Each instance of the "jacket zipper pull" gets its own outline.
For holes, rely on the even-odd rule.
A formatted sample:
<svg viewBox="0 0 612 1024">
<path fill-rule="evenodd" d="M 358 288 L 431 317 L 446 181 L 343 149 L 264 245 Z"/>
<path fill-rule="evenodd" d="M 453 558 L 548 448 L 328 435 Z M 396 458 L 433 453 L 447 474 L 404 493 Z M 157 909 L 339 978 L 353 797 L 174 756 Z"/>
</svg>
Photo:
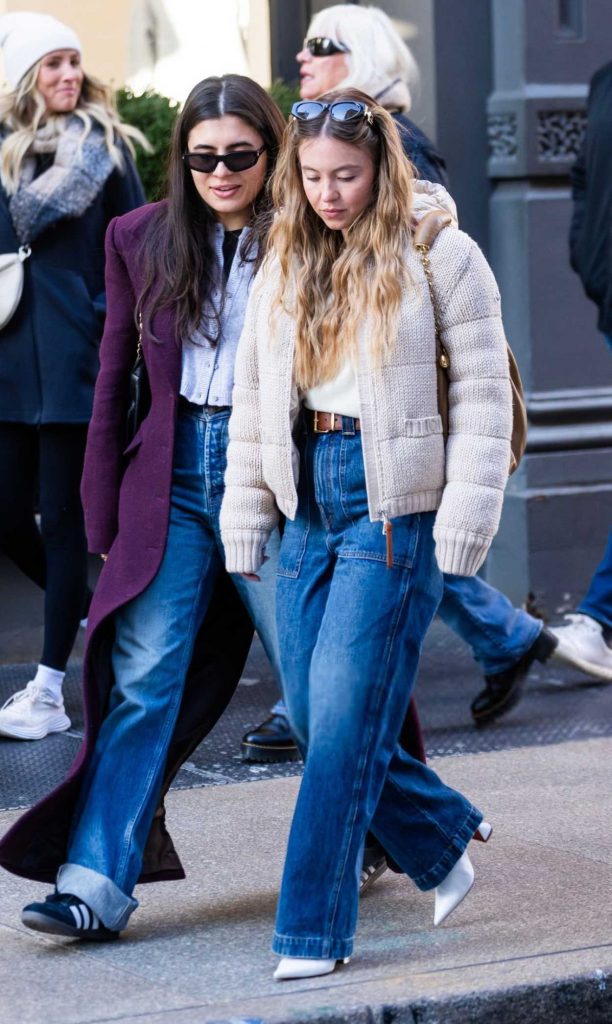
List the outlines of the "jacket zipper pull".
<svg viewBox="0 0 612 1024">
<path fill-rule="evenodd" d="M 391 522 L 384 512 L 382 513 L 383 519 L 383 533 L 386 539 L 386 564 L 387 568 L 393 568 L 393 527 Z"/>
</svg>

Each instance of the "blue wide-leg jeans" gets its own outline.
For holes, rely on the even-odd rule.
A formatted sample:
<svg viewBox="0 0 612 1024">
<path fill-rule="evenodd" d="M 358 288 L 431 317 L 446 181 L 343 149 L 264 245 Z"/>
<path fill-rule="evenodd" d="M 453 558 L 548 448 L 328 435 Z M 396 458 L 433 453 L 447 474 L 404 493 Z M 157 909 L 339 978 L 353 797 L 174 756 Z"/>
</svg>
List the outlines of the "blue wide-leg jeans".
<svg viewBox="0 0 612 1024">
<path fill-rule="evenodd" d="M 195 641 L 224 562 L 219 525 L 228 438 L 229 410 L 212 414 L 194 407 L 178 416 L 174 456 L 170 519 L 166 548 L 159 571 L 145 591 L 116 612 L 112 662 L 114 681 L 107 713 L 99 733 L 74 816 L 66 863 L 59 869 L 57 890 L 75 895 L 87 903 L 109 929 L 121 930 L 138 904 L 131 894 L 141 871 L 144 850 L 161 791 L 167 753 L 176 722 Z M 261 583 L 233 577 L 276 672 L 279 664 L 275 616 L 275 569 L 279 538 L 275 534 L 267 548 L 271 557 L 261 570 Z"/>
<path fill-rule="evenodd" d="M 543 622 L 514 605 L 502 592 L 492 587 L 478 576 L 467 577 L 445 574 L 443 595 L 438 611 L 439 617 L 465 642 L 471 647 L 473 656 L 486 676 L 506 671 L 519 661 L 537 639 L 543 627 Z"/>
<path fill-rule="evenodd" d="M 576 610 L 591 617 L 603 625 L 612 628 L 612 530 L 609 535 L 605 553 L 593 576 L 587 593 Z"/>
<path fill-rule="evenodd" d="M 417 669 L 423 639 L 441 598 L 442 578 L 435 560 L 432 530 L 435 513 L 412 514 L 393 520 L 393 568 L 388 569 L 382 525 L 369 520 L 360 434 L 307 435 L 302 442 L 297 519 L 286 522 L 278 565 L 277 616 L 283 685 L 292 728 L 305 757 L 304 773 L 292 822 L 277 913 L 273 949 L 283 956 L 341 958 L 351 954 L 357 917 L 359 874 L 365 835 L 369 829 L 421 890 L 437 886 L 459 859 L 483 816 L 462 794 L 445 786 L 433 771 L 403 751 L 397 742 Z"/>
<path fill-rule="evenodd" d="M 502 592 L 491 586 L 478 576 L 466 577 L 443 574 L 444 588 L 437 614 L 471 649 L 473 656 L 486 676 L 505 672 L 518 662 L 536 641 L 543 627 L 543 622 L 513 604 Z M 612 562 L 610 556 L 611 541 L 607 555 L 594 578 L 590 593 L 579 609 L 608 625 L 612 625 L 612 590 L 610 580 Z M 287 714 L 284 702 L 280 701 L 271 709 L 271 713 Z M 607 591 L 601 586 L 604 580 L 607 584 Z M 598 614 L 592 611 L 594 605 Z"/>
</svg>

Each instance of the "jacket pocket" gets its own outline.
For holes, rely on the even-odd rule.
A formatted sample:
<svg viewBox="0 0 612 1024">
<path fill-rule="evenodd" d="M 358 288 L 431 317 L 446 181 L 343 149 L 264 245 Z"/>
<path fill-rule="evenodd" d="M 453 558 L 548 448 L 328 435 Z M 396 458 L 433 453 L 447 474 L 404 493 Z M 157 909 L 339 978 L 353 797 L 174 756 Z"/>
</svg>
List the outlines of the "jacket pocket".
<svg viewBox="0 0 612 1024">
<path fill-rule="evenodd" d="M 299 577 L 304 556 L 309 532 L 309 515 L 297 517 L 295 521 L 286 520 L 281 541 L 277 571 L 278 576 L 294 579 Z"/>
<path fill-rule="evenodd" d="M 406 419 L 395 437 L 385 439 L 379 442 L 380 470 L 383 488 L 383 500 L 392 499 L 401 499 L 414 496 L 438 492 L 444 487 L 445 477 L 445 451 L 441 419 L 439 415 L 414 419 Z"/>
<path fill-rule="evenodd" d="M 307 470 L 300 471 L 300 458 L 298 452 L 294 445 L 293 452 L 297 457 L 297 471 L 299 475 L 298 489 L 298 505 L 295 520 L 286 519 L 282 534 L 277 571 L 277 575 L 286 578 L 295 579 L 299 577 L 306 549 L 310 527 L 309 481 Z"/>
<path fill-rule="evenodd" d="M 405 418 L 404 423 L 404 435 L 410 437 L 424 437 L 433 434 L 442 434 L 443 431 L 441 415 L 435 415 L 418 418 Z"/>
</svg>

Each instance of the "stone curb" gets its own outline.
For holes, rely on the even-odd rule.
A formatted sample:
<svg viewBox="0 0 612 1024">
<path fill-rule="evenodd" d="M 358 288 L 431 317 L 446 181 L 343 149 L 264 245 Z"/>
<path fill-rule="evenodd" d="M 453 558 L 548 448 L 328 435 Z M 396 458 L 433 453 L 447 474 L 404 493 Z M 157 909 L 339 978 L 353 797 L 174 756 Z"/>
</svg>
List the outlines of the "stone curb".
<svg viewBox="0 0 612 1024">
<path fill-rule="evenodd" d="M 515 986 L 502 991 L 483 991 L 455 997 L 410 1000 L 378 1005 L 360 1005 L 338 1011 L 329 1006 L 319 1011 L 300 1013 L 298 1009 L 282 1015 L 234 1017 L 223 1020 L 207 1020 L 203 1015 L 201 1024 L 491 1024 L 492 1019 L 496 1024 L 577 1024 L 578 1020 L 590 1024 L 612 1024 L 612 971 L 596 970 L 590 973 L 544 984 Z"/>
</svg>

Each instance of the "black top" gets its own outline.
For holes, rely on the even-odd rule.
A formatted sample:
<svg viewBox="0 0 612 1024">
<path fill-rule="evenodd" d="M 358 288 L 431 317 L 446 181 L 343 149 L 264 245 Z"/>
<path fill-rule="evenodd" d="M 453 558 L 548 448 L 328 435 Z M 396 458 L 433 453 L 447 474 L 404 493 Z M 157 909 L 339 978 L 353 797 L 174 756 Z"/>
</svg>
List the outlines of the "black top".
<svg viewBox="0 0 612 1024">
<path fill-rule="evenodd" d="M 227 283 L 233 262 L 237 249 L 242 229 L 225 230 L 222 246 L 223 264 L 223 271 L 224 281 Z"/>
</svg>

